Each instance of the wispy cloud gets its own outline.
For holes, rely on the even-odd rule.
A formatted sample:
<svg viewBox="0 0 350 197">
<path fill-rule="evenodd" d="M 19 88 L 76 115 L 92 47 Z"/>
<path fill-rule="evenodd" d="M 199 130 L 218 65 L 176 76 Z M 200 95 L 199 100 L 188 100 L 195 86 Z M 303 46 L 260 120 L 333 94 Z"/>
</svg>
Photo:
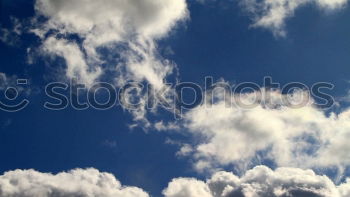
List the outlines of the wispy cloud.
<svg viewBox="0 0 350 197">
<path fill-rule="evenodd" d="M 252 27 L 259 27 L 264 28 L 269 30 L 277 37 L 284 37 L 287 33 L 285 29 L 285 26 L 287 19 L 293 17 L 296 10 L 301 7 L 308 4 L 313 4 L 322 9 L 323 10 L 335 10 L 343 7 L 347 4 L 348 0 L 260 0 L 242 0 L 241 3 L 246 11 L 251 14 L 253 22 Z"/>
<path fill-rule="evenodd" d="M 162 87 L 164 78 L 172 71 L 171 65 L 165 63 L 157 57 L 157 51 L 156 40 L 165 37 L 178 22 L 187 18 L 187 5 L 185 0 L 149 0 L 141 1 L 105 0 L 103 3 L 91 0 L 87 1 L 83 0 L 56 1 L 52 0 L 37 0 L 35 5 L 36 15 L 47 18 L 46 22 L 40 23 L 33 19 L 33 23 L 35 27 L 31 30 L 43 40 L 43 47 L 45 52 L 63 57 L 66 61 L 67 65 L 67 75 L 70 79 L 74 77 L 86 84 L 91 84 L 103 74 L 103 65 L 108 64 L 101 56 L 97 49 L 103 48 L 107 49 L 108 53 L 117 53 L 121 56 L 120 61 L 116 67 L 122 66 L 123 73 L 117 81 L 127 80 L 131 79 L 139 81 L 144 80 L 152 84 L 156 87 Z M 75 35 L 79 37 L 78 41 L 71 38 Z"/>
</svg>

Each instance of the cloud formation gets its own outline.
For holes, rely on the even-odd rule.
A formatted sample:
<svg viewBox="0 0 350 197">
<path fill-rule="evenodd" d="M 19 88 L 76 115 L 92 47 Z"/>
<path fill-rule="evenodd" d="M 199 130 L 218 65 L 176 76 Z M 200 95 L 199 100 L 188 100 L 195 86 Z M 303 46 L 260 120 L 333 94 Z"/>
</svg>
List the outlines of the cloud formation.
<svg viewBox="0 0 350 197">
<path fill-rule="evenodd" d="M 252 27 L 261 27 L 272 31 L 275 36 L 285 36 L 286 34 L 285 26 L 286 20 L 294 15 L 295 10 L 305 5 L 309 4 L 313 4 L 322 9 L 323 10 L 333 10 L 338 9 L 343 7 L 347 4 L 348 0 L 261 0 L 241 0 L 242 4 L 245 9 L 252 15 L 253 23 Z"/>
<path fill-rule="evenodd" d="M 230 172 L 219 171 L 213 174 L 212 177 L 205 182 L 194 178 L 179 178 L 173 179 L 163 191 L 164 197 L 306 197 L 347 197 L 350 193 L 350 179 L 339 185 L 335 185 L 328 177 L 324 176 L 318 175 L 311 170 L 304 170 L 297 168 L 280 168 L 273 170 L 265 166 L 258 166 L 246 172 L 243 176 L 239 177 Z M 90 168 L 91 169 L 77 169 L 66 172 L 62 172 L 57 174 L 43 173 L 33 170 L 17 170 L 7 172 L 0 176 L 0 196 L 7 197 L 78 197 L 149 197 L 150 195 L 138 187 L 123 186 L 112 174 L 99 172 L 98 170 Z"/>
<path fill-rule="evenodd" d="M 135 187 L 123 186 L 121 184 L 112 174 L 99 172 L 97 169 L 76 169 L 68 172 L 62 172 L 55 175 L 48 173 L 43 173 L 33 170 L 16 170 L 7 172 L 0 177 L 0 196 L 5 197 L 84 197 L 149 197 L 149 195 L 141 189 Z"/>
<path fill-rule="evenodd" d="M 348 180 L 346 183 L 336 186 L 328 177 L 315 174 L 312 170 L 304 170 L 296 168 L 280 168 L 273 170 L 265 166 L 258 166 L 248 171 L 241 177 L 239 177 L 230 172 L 221 171 L 216 173 L 209 179 L 206 182 L 191 178 L 181 178 L 173 179 L 163 193 L 165 197 L 307 197 L 345 197 L 349 195 L 350 182 Z"/>
<path fill-rule="evenodd" d="M 190 147 L 186 144 L 187 155 L 191 156 L 195 161 L 194 166 L 199 171 L 208 170 L 210 171 L 227 166 L 232 166 L 236 167 L 238 171 L 244 171 L 256 165 L 269 161 L 278 166 L 285 167 L 318 168 L 324 168 L 339 167 L 340 170 L 350 165 L 350 159 L 349 155 L 350 147 L 347 140 L 350 135 L 350 110 L 346 110 L 338 114 L 333 113 L 327 114 L 313 105 L 308 103 L 303 107 L 293 108 L 281 105 L 278 98 L 283 98 L 289 95 L 284 95 L 277 91 L 270 92 L 269 102 L 264 101 L 252 108 L 248 109 L 234 103 L 230 106 L 227 106 L 227 98 L 221 97 L 217 102 L 204 104 L 196 108 L 191 110 L 184 115 L 185 126 L 194 139 Z M 248 93 L 240 96 L 245 98 L 244 102 L 253 101 L 256 95 L 255 93 Z M 228 99 L 230 104 L 236 96 L 233 96 Z M 296 98 L 299 96 L 293 95 L 291 98 Z"/>
<path fill-rule="evenodd" d="M 175 68 L 175 64 L 160 55 L 157 48 L 157 41 L 167 36 L 176 25 L 188 18 L 188 13 L 186 0 L 104 0 L 100 1 L 90 0 L 36 0 L 35 6 L 36 16 L 33 20 L 33 28 L 30 30 L 42 39 L 41 51 L 46 55 L 63 58 L 65 62 L 65 71 L 67 79 L 74 79 L 78 82 L 90 86 L 99 79 L 105 77 L 120 87 L 129 82 L 144 82 L 151 85 L 158 91 L 166 87 L 166 80 Z M 146 128 L 151 126 L 146 117 L 147 112 L 144 95 L 138 95 L 141 97 L 138 109 L 129 110 L 133 116 L 134 120 Z"/>
<path fill-rule="evenodd" d="M 105 48 L 109 54 L 117 54 L 120 61 L 115 66 L 124 72 L 123 79 L 144 80 L 159 88 L 163 85 L 163 80 L 172 70 L 172 66 L 168 62 L 163 60 L 157 56 L 157 49 L 155 41 L 166 36 L 177 23 L 187 18 L 187 5 L 185 0 L 133 0 L 129 1 L 119 0 L 105 0 L 101 1 L 87 0 L 66 0 L 62 1 L 50 0 L 37 0 L 35 6 L 37 17 L 34 21 L 35 28 L 31 30 L 42 38 L 44 51 L 56 55 L 63 57 L 66 61 L 67 69 L 66 73 L 69 78 L 77 78 L 81 82 L 87 84 L 91 84 L 103 74 L 103 65 L 110 63 L 101 58 L 102 55 L 98 49 Z M 48 20 L 42 24 L 38 22 L 42 16 Z M 77 35 L 80 39 L 73 39 Z"/>
</svg>

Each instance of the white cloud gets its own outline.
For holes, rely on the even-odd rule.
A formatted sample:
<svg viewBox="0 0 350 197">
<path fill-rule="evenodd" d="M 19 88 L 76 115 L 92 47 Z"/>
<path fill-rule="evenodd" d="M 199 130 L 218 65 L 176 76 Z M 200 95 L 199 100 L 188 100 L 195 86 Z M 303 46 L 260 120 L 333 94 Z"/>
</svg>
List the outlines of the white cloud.
<svg viewBox="0 0 350 197">
<path fill-rule="evenodd" d="M 175 65 L 171 62 L 161 57 L 158 52 L 157 45 L 158 40 L 167 36 L 172 29 L 180 22 L 188 19 L 187 0 L 103 0 L 99 1 L 93 0 L 36 0 L 35 9 L 37 17 L 33 19 L 34 28 L 30 30 L 42 39 L 42 51 L 46 54 L 63 57 L 67 66 L 65 75 L 70 79 L 74 78 L 79 82 L 90 86 L 108 70 L 108 79 L 113 78 L 117 86 L 122 86 L 129 81 L 146 82 L 158 90 L 165 88 L 166 78 L 173 72 Z M 135 121 L 141 122 L 146 129 L 150 124 L 146 118 L 147 112 L 143 96 L 138 109 L 131 111 Z M 43 23 L 39 22 L 42 15 L 49 20 Z M 113 59 L 105 58 L 106 54 Z"/>
<path fill-rule="evenodd" d="M 170 182 L 168 186 L 163 192 L 164 196 L 169 197 L 212 197 L 209 187 L 203 182 L 192 178 L 178 178 L 180 179 L 175 179 Z"/>
<path fill-rule="evenodd" d="M 149 195 L 141 189 L 135 187 L 123 186 L 121 184 L 112 174 L 99 172 L 97 169 L 77 169 L 67 172 L 62 172 L 55 175 L 48 173 L 43 173 L 32 170 L 17 170 L 4 173 L 0 178 L 0 196 L 5 197 L 67 197 L 135 197 L 148 197 Z"/>
<path fill-rule="evenodd" d="M 296 168 L 279 168 L 274 171 L 265 166 L 258 166 L 248 171 L 241 177 L 239 177 L 229 172 L 217 172 L 208 180 L 206 182 L 194 179 L 186 178 L 178 178 L 173 180 L 163 192 L 166 197 L 288 197 L 286 196 L 295 197 L 346 197 L 349 193 L 349 182 L 336 186 L 328 177 L 315 174 L 312 170 L 304 170 Z"/>
<path fill-rule="evenodd" d="M 253 19 L 253 27 L 261 27 L 272 31 L 275 36 L 282 36 L 282 37 L 286 35 L 285 26 L 286 20 L 294 15 L 296 9 L 307 4 L 314 4 L 322 9 L 327 10 L 334 10 L 342 7 L 347 4 L 348 0 L 261 0 L 242 0 L 242 3 L 245 9 L 252 15 Z"/>
<path fill-rule="evenodd" d="M 255 165 L 267 160 L 273 161 L 277 166 L 286 167 L 317 168 L 344 167 L 350 166 L 350 158 L 349 156 L 350 146 L 347 140 L 350 135 L 350 110 L 346 110 L 339 114 L 332 113 L 328 115 L 323 111 L 310 104 L 306 104 L 304 107 L 294 108 L 286 106 L 281 106 L 278 98 L 285 98 L 287 96 L 275 91 L 271 93 L 271 101 L 262 103 L 251 109 L 246 109 L 233 103 L 233 101 L 237 101 L 236 97 L 232 97 L 232 106 L 227 106 L 228 103 L 222 99 L 212 104 L 202 105 L 188 112 L 185 116 L 185 126 L 195 139 L 192 145 L 192 154 L 189 155 L 195 159 L 194 167 L 199 171 L 208 170 L 210 171 L 227 166 L 233 166 L 240 170 L 244 171 Z M 247 93 L 244 99 L 251 101 L 255 97 L 255 93 Z M 299 96 L 293 96 L 292 100 Z"/>
<path fill-rule="evenodd" d="M 35 21 L 36 27 L 33 31 L 44 40 L 44 46 L 48 52 L 64 57 L 67 63 L 67 74 L 69 78 L 74 76 L 84 83 L 90 84 L 102 74 L 102 64 L 107 63 L 99 57 L 102 55 L 96 49 L 103 47 L 107 48 L 109 53 L 116 53 L 118 47 L 123 47 L 127 48 L 120 52 L 123 60 L 120 65 L 124 66 L 125 75 L 123 79 L 145 80 L 155 86 L 158 87 L 162 86 L 164 78 L 170 73 L 172 69 L 171 65 L 163 62 L 156 56 L 157 50 L 155 41 L 166 36 L 177 23 L 187 18 L 187 5 L 185 0 L 132 0 L 128 1 L 120 0 L 105 0 L 101 1 L 87 0 L 66 0 L 62 1 L 50 0 L 37 0 L 35 8 L 37 15 L 47 17 L 48 21 L 41 25 Z M 82 39 L 80 43 L 69 38 L 70 35 L 77 35 Z M 70 54 L 71 51 L 74 55 Z"/>
<path fill-rule="evenodd" d="M 64 39 L 58 39 L 54 37 L 48 37 L 43 44 L 43 50 L 48 53 L 64 57 L 67 65 L 66 74 L 70 79 L 77 78 L 88 85 L 90 85 L 100 76 L 102 71 L 100 67 L 94 67 L 90 68 L 85 59 L 84 55 L 77 44 L 73 42 L 70 42 Z"/>
<path fill-rule="evenodd" d="M 133 33 L 137 34 L 141 37 L 148 38 L 159 38 L 167 34 L 177 21 L 183 19 L 186 14 L 186 2 L 182 0 L 134 0 L 130 1 L 116 0 L 105 0 L 101 1 L 85 0 L 71 0 L 57 1 L 51 0 L 47 1 L 41 0 L 37 0 L 36 5 L 36 11 L 45 16 L 50 18 L 47 24 L 46 28 L 59 30 L 63 32 L 80 34 L 85 35 L 89 43 L 93 43 L 94 47 L 113 41 L 124 41 L 132 37 L 129 33 Z"/>
<path fill-rule="evenodd" d="M 273 170 L 265 166 L 257 166 L 239 177 L 230 172 L 221 171 L 214 173 L 210 179 L 203 181 L 193 178 L 174 178 L 163 191 L 164 197 L 285 197 L 289 196 L 294 197 L 314 196 L 321 197 L 347 197 L 350 193 L 350 179 L 339 185 L 335 185 L 328 177 L 315 174 L 312 170 L 304 170 L 296 168 L 280 168 Z M 92 168 L 88 169 L 77 169 L 66 172 L 61 172 L 57 174 L 44 173 L 33 170 L 19 170 L 9 171 L 0 176 L 0 196 L 5 197 L 79 197 L 150 197 L 148 193 L 137 187 L 123 186 L 112 174 L 100 172 L 95 169 Z"/>
</svg>

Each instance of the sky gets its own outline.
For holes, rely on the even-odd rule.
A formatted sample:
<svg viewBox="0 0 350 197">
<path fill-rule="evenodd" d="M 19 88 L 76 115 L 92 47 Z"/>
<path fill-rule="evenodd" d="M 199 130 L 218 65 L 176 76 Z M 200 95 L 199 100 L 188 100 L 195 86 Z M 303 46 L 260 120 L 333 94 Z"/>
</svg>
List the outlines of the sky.
<svg viewBox="0 0 350 197">
<path fill-rule="evenodd" d="M 115 0 L 0 0 L 0 197 L 163 197 L 307 197 L 350 197 L 350 146 L 348 142 L 350 135 L 350 67 L 350 27 L 348 23 L 350 8 L 346 0 Z M 131 82 L 150 87 L 165 94 L 165 100 L 170 102 L 170 110 L 160 105 L 150 109 L 146 107 L 148 91 L 137 89 L 125 93 L 126 101 L 141 103 L 133 108 L 117 103 L 107 109 L 97 109 L 89 101 L 90 90 L 100 87 L 102 81 L 114 87 L 117 93 Z M 203 101 L 179 112 L 178 104 L 191 103 L 195 97 L 193 89 L 184 89 L 182 102 L 176 103 L 177 83 L 186 82 L 202 89 Z M 215 91 L 206 90 L 206 77 L 212 77 L 214 83 L 237 88 L 242 83 L 254 84 L 260 88 L 226 95 L 222 89 Z M 50 109 L 44 103 L 58 104 L 60 97 L 50 97 L 46 87 L 54 82 L 66 85 L 67 89 L 57 88 L 56 92 L 68 98 L 66 107 Z M 324 88 L 322 92 L 334 101 L 328 108 L 318 105 L 324 100 L 311 92 L 312 86 L 320 82 L 332 84 L 332 88 Z M 296 99 L 307 94 L 308 102 L 296 107 L 283 103 L 285 98 Z M 286 93 L 282 87 L 293 82 L 303 84 L 308 88 Z M 102 90 L 93 95 L 99 103 L 107 102 L 110 95 Z M 257 103 L 252 107 L 233 105 L 239 95 L 243 96 L 243 101 Z M 281 87 L 269 90 L 263 82 L 268 76 Z M 6 110 L 2 105 L 15 106 L 24 101 L 29 102 L 18 110 Z M 72 104 L 76 98 L 88 105 L 86 109 L 78 109 Z M 79 94 L 71 93 L 77 83 L 86 87 Z M 257 91 L 271 96 L 256 100 Z M 215 99 L 207 102 L 212 93 Z"/>
</svg>

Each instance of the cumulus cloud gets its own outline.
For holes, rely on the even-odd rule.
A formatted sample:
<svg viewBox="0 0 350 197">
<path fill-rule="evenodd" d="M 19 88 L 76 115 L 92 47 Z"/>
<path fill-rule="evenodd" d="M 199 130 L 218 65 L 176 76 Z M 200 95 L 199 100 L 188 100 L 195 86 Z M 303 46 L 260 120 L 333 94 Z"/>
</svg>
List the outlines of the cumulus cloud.
<svg viewBox="0 0 350 197">
<path fill-rule="evenodd" d="M 350 131 L 350 110 L 346 110 L 338 114 L 332 113 L 328 114 L 311 104 L 313 100 L 309 100 L 303 107 L 294 108 L 284 104 L 278 98 L 291 98 L 291 101 L 299 103 L 293 100 L 299 97 L 302 103 L 304 93 L 295 93 L 291 95 L 285 95 L 273 90 L 270 94 L 269 101 L 259 101 L 255 107 L 247 108 L 237 104 L 237 97 L 233 96 L 228 99 L 222 98 L 216 102 L 204 104 L 191 110 L 184 115 L 185 127 L 187 130 L 195 139 L 190 147 L 183 147 L 187 150 L 191 150 L 190 155 L 195 161 L 194 166 L 198 171 L 209 170 L 216 170 L 225 166 L 234 166 L 240 171 L 244 171 L 252 166 L 268 161 L 272 161 L 276 166 L 287 167 L 316 168 L 347 167 L 350 163 L 350 159 L 349 155 L 350 147 L 347 141 Z M 257 98 L 255 93 L 247 93 L 242 95 L 244 103 L 248 103 Z M 294 94 L 300 94 L 296 97 Z M 226 100 L 230 100 L 229 104 Z"/>
<path fill-rule="evenodd" d="M 122 186 L 120 182 L 111 174 L 107 173 L 102 173 L 95 169 L 76 169 L 68 172 L 62 172 L 54 175 L 49 173 L 43 173 L 33 170 L 16 170 L 7 172 L 0 176 L 0 196 L 5 197 L 67 197 L 135 197 L 148 197 L 149 195 L 144 191 L 136 187 Z"/>
<path fill-rule="evenodd" d="M 340 185 L 336 185 L 326 176 L 318 175 L 311 170 L 304 170 L 297 168 L 279 168 L 273 170 L 265 166 L 258 166 L 250 170 L 240 177 L 230 172 L 221 171 L 214 173 L 210 179 L 203 181 L 193 178 L 174 178 L 163 191 L 164 197 L 306 197 L 347 197 L 350 193 L 350 179 Z M 56 174 L 44 173 L 33 170 L 19 170 L 9 171 L 0 176 L 0 196 L 7 197 L 15 197 L 19 196 L 24 197 L 94 197 L 149 197 L 150 195 L 140 188 L 128 186 L 123 186 L 112 174 L 104 173 L 92 168 L 88 169 L 77 169 Z"/>
<path fill-rule="evenodd" d="M 172 180 L 169 184 L 167 188 L 163 191 L 164 196 L 169 197 L 210 197 L 212 196 L 209 188 L 204 182 L 196 180 L 197 179 L 191 178 L 179 178 Z"/>
<path fill-rule="evenodd" d="M 225 172 L 223 171 L 215 173 L 211 178 L 204 182 L 203 181 L 191 178 L 181 178 L 173 179 L 162 193 L 167 197 L 307 197 L 345 197 L 349 195 L 349 182 L 336 186 L 328 177 L 315 174 L 312 170 L 304 170 L 297 168 L 280 168 L 273 170 L 265 166 L 258 166 L 246 172 L 243 176 L 239 177 L 230 172 Z"/>
<path fill-rule="evenodd" d="M 105 0 L 101 1 L 87 0 L 66 0 L 62 1 L 48 0 L 36 0 L 35 9 L 38 17 L 43 16 L 48 20 L 44 23 L 39 23 L 39 17 L 34 20 L 35 27 L 31 30 L 42 38 L 45 51 L 62 57 L 66 60 L 67 66 L 67 76 L 70 78 L 75 77 L 83 83 L 90 84 L 100 77 L 103 70 L 102 65 L 110 63 L 102 59 L 101 54 L 97 49 L 104 48 L 108 49 L 107 53 L 118 53 L 121 62 L 116 67 L 121 65 L 125 66 L 121 70 L 126 72 L 123 79 L 144 80 L 159 88 L 163 83 L 164 77 L 168 75 L 172 69 L 170 64 L 162 60 L 157 57 L 157 49 L 155 41 L 166 36 L 177 23 L 187 18 L 187 5 L 185 0 L 134 0 L 130 1 L 118 0 Z M 75 35 L 79 37 L 78 41 L 72 38 Z"/>
<path fill-rule="evenodd" d="M 320 8 L 324 10 L 333 10 L 338 9 L 343 7 L 347 4 L 348 0 L 261 0 L 242 0 L 242 3 L 245 9 L 252 15 L 253 19 L 253 27 L 261 27 L 272 31 L 275 36 L 282 36 L 282 37 L 286 35 L 285 26 L 286 20 L 294 15 L 295 10 L 298 8 L 308 4 L 313 4 Z"/>
</svg>

